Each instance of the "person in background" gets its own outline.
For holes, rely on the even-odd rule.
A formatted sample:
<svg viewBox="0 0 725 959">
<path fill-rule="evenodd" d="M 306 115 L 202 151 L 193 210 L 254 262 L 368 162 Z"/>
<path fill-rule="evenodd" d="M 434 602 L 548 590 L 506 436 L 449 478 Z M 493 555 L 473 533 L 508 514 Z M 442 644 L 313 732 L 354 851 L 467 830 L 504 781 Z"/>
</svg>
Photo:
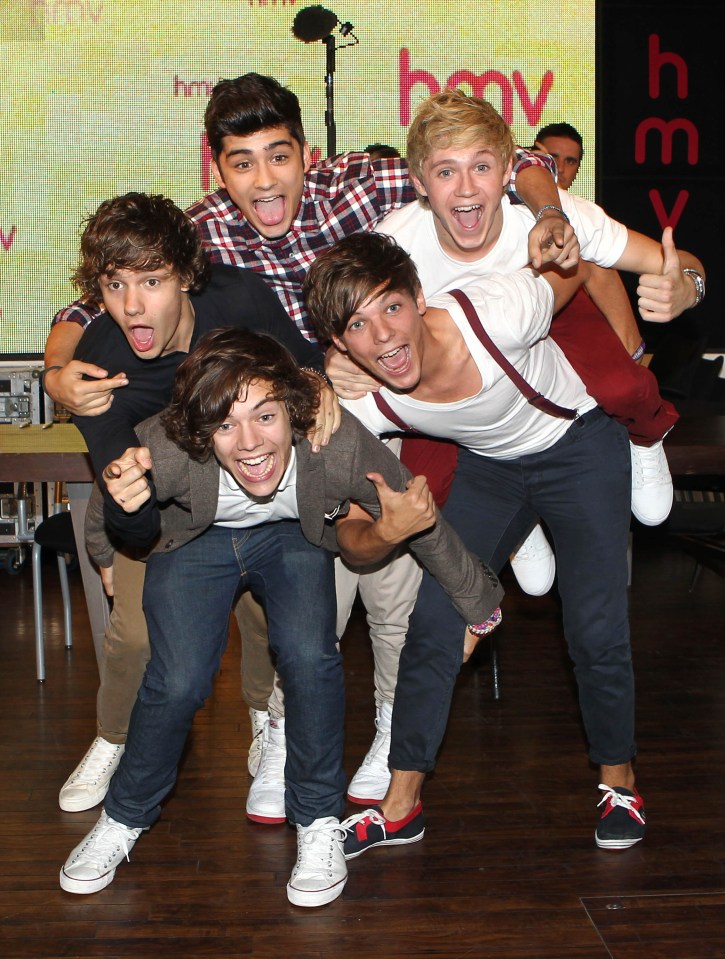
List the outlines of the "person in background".
<svg viewBox="0 0 725 959">
<path fill-rule="evenodd" d="M 365 147 L 363 152 L 367 153 L 372 160 L 394 158 L 398 158 L 402 155 L 396 148 L 386 144 L 376 142 Z"/>
<path fill-rule="evenodd" d="M 205 129 L 212 155 L 212 170 L 219 188 L 187 209 L 213 264 L 251 268 L 274 290 L 289 316 L 307 339 L 317 342 L 303 303 L 302 282 L 314 259 L 342 235 L 372 229 L 388 212 L 416 200 L 405 159 L 372 160 L 366 153 L 350 152 L 313 164 L 296 95 L 273 78 L 251 72 L 234 79 L 224 79 L 215 86 L 205 112 Z M 378 570 L 361 574 L 337 562 L 338 634 L 342 632 L 358 589 L 367 613 L 375 661 L 375 734 L 371 747 L 349 786 L 349 797 L 363 803 L 383 797 L 390 778 L 387 756 L 398 659 L 421 575 L 417 563 L 405 551 Z M 46 346 L 45 391 L 77 415 L 95 415 L 110 407 L 115 393 L 127 388 L 122 378 L 108 377 L 106 369 L 72 357 L 81 335 L 102 307 L 86 298 L 57 313 Z M 537 267 L 550 260 L 569 267 L 579 258 L 575 231 L 550 209 L 557 199 L 552 162 L 524 149 L 517 154 L 507 191 L 541 214 L 523 244 L 522 255 Z M 266 674 L 272 712 L 249 703 L 254 743 L 262 743 L 261 762 L 249 764 L 254 775 L 247 802 L 247 814 L 257 822 L 284 822 L 284 783 L 285 739 L 283 705 Z M 266 652 L 265 626 L 261 609 L 250 603 L 246 610 L 246 632 L 256 636 Z M 423 472 L 409 456 L 405 462 L 416 476 Z"/>
<path fill-rule="evenodd" d="M 577 128 L 566 122 L 547 124 L 538 131 L 532 149 L 537 149 L 553 158 L 556 163 L 558 175 L 557 183 L 560 189 L 568 191 L 572 186 L 579 171 L 583 156 L 583 139 Z"/>
<path fill-rule="evenodd" d="M 192 719 L 209 694 L 227 642 L 229 613 L 240 590 L 254 590 L 266 610 L 270 642 L 285 689 L 287 740 L 285 811 L 297 831 L 297 858 L 286 891 L 291 904 L 306 907 L 322 906 L 340 896 L 347 878 L 340 821 L 344 804 L 344 676 L 336 629 L 336 605 L 332 551 L 340 551 L 356 564 L 379 561 L 400 543 L 411 538 L 411 549 L 441 585 L 466 623 L 496 625 L 502 590 L 495 576 L 470 553 L 437 512 L 424 477 L 412 478 L 393 453 L 348 413 L 327 446 L 314 455 L 306 435 L 312 423 L 319 389 L 275 339 L 248 331 L 222 330 L 207 334 L 179 367 L 171 406 L 137 428 L 142 447 L 130 448 L 103 470 L 116 509 L 88 506 L 88 548 L 100 566 L 108 565 L 112 551 L 107 526 L 136 548 L 150 548 L 143 600 L 149 627 L 151 657 L 131 716 L 125 752 L 111 782 L 101 817 L 92 831 L 71 853 L 59 875 L 63 890 L 84 895 L 105 889 L 143 830 L 151 827 L 160 814 L 160 804 L 172 788 Z M 458 643 L 475 642 L 475 633 L 461 628 Z"/>
</svg>

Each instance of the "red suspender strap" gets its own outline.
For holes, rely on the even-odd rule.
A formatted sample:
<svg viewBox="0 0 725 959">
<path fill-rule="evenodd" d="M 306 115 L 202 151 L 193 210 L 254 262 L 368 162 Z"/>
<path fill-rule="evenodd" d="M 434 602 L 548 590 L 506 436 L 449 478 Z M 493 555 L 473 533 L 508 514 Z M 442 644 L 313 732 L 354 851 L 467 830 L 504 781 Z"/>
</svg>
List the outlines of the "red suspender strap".
<svg viewBox="0 0 725 959">
<path fill-rule="evenodd" d="M 567 419 L 575 419 L 578 415 L 577 411 L 562 407 L 554 403 L 535 391 L 501 352 L 486 332 L 470 299 L 461 290 L 449 290 L 449 294 L 454 297 L 463 310 L 472 329 L 487 351 L 514 383 L 527 400 L 531 404 L 547 414 Z"/>
<path fill-rule="evenodd" d="M 418 432 L 404 422 L 392 409 L 384 398 L 378 391 L 372 394 L 377 407 L 384 416 L 392 422 L 402 431 L 408 433 L 413 433 Z"/>
</svg>

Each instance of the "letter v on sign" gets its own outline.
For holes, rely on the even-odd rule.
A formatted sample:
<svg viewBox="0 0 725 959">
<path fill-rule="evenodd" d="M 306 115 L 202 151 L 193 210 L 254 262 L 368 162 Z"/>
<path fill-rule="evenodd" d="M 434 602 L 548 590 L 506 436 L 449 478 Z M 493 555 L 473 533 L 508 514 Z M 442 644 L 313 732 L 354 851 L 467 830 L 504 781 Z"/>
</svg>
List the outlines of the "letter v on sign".
<svg viewBox="0 0 725 959">
<path fill-rule="evenodd" d="M 521 104 L 527 119 L 527 123 L 531 126 L 539 126 L 541 116 L 554 80 L 554 73 L 549 70 L 543 74 L 539 91 L 533 103 L 525 80 L 519 71 L 513 71 L 513 82 Z"/>
<path fill-rule="evenodd" d="M 658 220 L 661 230 L 670 225 L 675 230 L 683 213 L 687 202 L 689 198 L 689 191 L 685 190 L 680 190 L 674 205 L 670 213 L 665 210 L 662 198 L 658 189 L 653 189 L 649 191 L 649 197 Z"/>
<path fill-rule="evenodd" d="M 15 225 L 13 225 L 9 233 L 7 234 L 0 228 L 0 243 L 4 251 L 8 251 L 13 244 L 16 234 L 17 229 Z"/>
</svg>

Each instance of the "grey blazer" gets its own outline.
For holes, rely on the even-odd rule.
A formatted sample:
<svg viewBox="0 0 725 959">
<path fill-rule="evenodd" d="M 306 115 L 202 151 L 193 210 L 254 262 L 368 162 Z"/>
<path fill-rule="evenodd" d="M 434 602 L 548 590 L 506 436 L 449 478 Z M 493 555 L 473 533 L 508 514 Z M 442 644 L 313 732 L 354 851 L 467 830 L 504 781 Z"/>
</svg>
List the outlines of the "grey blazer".
<svg viewBox="0 0 725 959">
<path fill-rule="evenodd" d="M 350 413 L 343 409 L 341 426 L 319 453 L 313 454 L 306 438 L 297 441 L 297 501 L 302 532 L 310 543 L 338 552 L 334 521 L 337 516 L 345 516 L 352 499 L 377 519 L 381 513 L 373 484 L 365 476 L 372 471 L 381 473 L 391 488 L 402 492 L 411 475 L 394 454 Z M 158 414 L 135 427 L 140 443 L 149 448 L 153 462 L 152 474 L 160 511 L 161 531 L 150 552 L 171 552 L 203 533 L 214 521 L 217 511 L 220 466 L 213 456 L 203 463 L 196 462 L 167 438 Z M 488 618 L 501 601 L 503 590 L 496 576 L 472 554 L 445 520 L 439 514 L 435 526 L 408 541 L 409 549 L 443 587 L 466 623 L 479 623 Z M 111 566 L 114 549 L 104 527 L 102 497 L 96 487 L 90 500 L 86 520 L 86 542 L 89 554 L 101 566 Z"/>
</svg>

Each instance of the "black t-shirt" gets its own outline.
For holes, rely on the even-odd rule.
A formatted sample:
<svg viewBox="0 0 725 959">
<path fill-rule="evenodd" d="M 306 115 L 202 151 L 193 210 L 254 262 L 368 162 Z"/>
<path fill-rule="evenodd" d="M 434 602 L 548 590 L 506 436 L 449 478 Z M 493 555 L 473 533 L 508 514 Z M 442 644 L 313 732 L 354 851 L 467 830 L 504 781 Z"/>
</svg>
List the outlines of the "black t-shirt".
<svg viewBox="0 0 725 959">
<path fill-rule="evenodd" d="M 129 385 L 116 389 L 110 410 L 98 416 L 73 416 L 72 420 L 83 434 L 101 488 L 105 489 L 101 474 L 105 466 L 128 448 L 139 445 L 134 429 L 138 423 L 163 409 L 170 401 L 177 367 L 187 354 L 180 351 L 153 359 L 142 359 L 133 352 L 122 330 L 107 313 L 102 313 L 86 328 L 75 352 L 74 359 L 93 363 L 107 370 L 110 377 L 122 372 L 127 374 Z M 214 265 L 209 283 L 200 293 L 190 294 L 195 313 L 195 325 L 191 343 L 192 349 L 201 336 L 212 329 L 227 327 L 248 329 L 269 334 L 289 349 L 300 365 L 323 370 L 323 357 L 319 348 L 305 339 L 282 306 L 277 296 L 257 274 L 250 270 L 232 266 Z"/>
</svg>

